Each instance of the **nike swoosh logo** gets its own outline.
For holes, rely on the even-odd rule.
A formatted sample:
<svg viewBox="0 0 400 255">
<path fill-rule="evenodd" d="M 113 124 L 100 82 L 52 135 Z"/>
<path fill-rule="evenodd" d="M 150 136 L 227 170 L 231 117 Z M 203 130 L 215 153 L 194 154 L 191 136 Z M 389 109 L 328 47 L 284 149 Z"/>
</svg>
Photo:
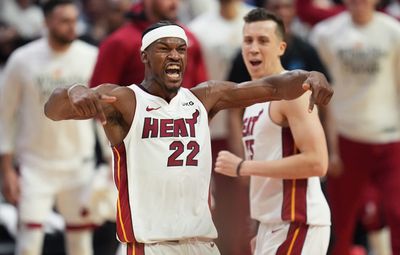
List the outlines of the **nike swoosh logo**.
<svg viewBox="0 0 400 255">
<path fill-rule="evenodd" d="M 146 109 L 147 112 L 150 112 L 151 111 L 160 109 L 161 107 L 154 108 L 152 107 L 147 106 Z"/>
<path fill-rule="evenodd" d="M 279 231 L 280 230 L 284 228 L 277 228 L 279 229 L 275 229 L 271 231 L 272 234 Z"/>
</svg>

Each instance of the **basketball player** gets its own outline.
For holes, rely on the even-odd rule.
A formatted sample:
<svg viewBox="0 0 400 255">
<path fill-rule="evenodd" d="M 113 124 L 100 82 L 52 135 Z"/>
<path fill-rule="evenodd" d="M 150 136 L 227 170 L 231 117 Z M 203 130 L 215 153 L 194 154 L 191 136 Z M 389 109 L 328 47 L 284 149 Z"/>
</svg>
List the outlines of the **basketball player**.
<svg viewBox="0 0 400 255">
<path fill-rule="evenodd" d="M 244 111 L 243 120 L 243 142 L 245 147 L 246 161 L 227 151 L 221 151 L 217 159 L 215 170 L 220 173 L 233 177 L 240 176 L 251 176 L 250 187 L 250 197 L 251 217 L 260 223 L 256 239 L 255 255 L 296 254 L 301 255 L 316 254 L 320 255 L 326 254 L 329 242 L 330 232 L 330 210 L 321 189 L 319 177 L 326 174 L 328 162 L 327 148 L 324 134 L 317 111 L 307 112 L 308 92 L 296 99 L 258 103 L 247 107 Z M 244 17 L 245 23 L 243 31 L 242 54 L 247 68 L 254 82 L 262 77 L 286 73 L 279 60 L 286 48 L 286 44 L 283 40 L 285 32 L 283 21 L 278 17 L 262 8 L 258 8 L 251 11 Z"/>
<path fill-rule="evenodd" d="M 0 170 L 4 198 L 17 206 L 20 225 L 16 245 L 16 255 L 42 255 L 44 232 L 43 224 L 55 205 L 66 221 L 66 247 L 69 255 L 92 255 L 92 223 L 89 214 L 85 214 L 86 207 L 81 200 L 94 172 L 94 134 L 92 120 L 57 123 L 48 120 L 43 113 L 43 107 L 48 97 L 55 87 L 75 81 L 88 82 L 98 54 L 96 48 L 76 39 L 76 27 L 79 11 L 73 0 L 49 0 L 43 6 L 48 32 L 46 36 L 17 49 L 11 56 L 5 68 L 3 81 L 0 86 Z M 14 166 L 15 160 L 19 167 L 19 176 Z"/>
<path fill-rule="evenodd" d="M 310 108 L 315 104 L 327 104 L 333 93 L 323 74 L 315 72 L 297 71 L 242 84 L 217 81 L 209 81 L 189 90 L 181 87 L 187 56 L 187 38 L 183 29 L 175 24 L 162 22 L 154 25 L 143 33 L 141 51 L 141 58 L 145 66 L 145 79 L 141 84 L 125 87 L 109 84 L 90 89 L 78 84 L 68 88 L 60 88 L 55 90 L 45 106 L 45 115 L 54 120 L 99 118 L 103 123 L 105 132 L 111 144 L 114 155 L 114 178 L 119 191 L 117 206 L 117 235 L 119 240 L 124 243 L 127 254 L 220 254 L 212 240 L 218 236 L 212 221 L 208 204 L 211 164 L 210 134 L 208 125 L 209 121 L 219 110 L 230 107 L 243 106 L 263 101 L 296 98 L 305 92 L 304 88 L 313 90 Z"/>
</svg>

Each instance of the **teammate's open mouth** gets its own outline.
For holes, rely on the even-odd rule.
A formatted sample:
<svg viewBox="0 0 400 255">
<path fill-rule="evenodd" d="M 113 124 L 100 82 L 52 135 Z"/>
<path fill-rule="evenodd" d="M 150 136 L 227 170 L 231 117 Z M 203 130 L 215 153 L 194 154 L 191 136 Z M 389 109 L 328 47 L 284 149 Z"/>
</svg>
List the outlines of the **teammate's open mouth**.
<svg viewBox="0 0 400 255">
<path fill-rule="evenodd" d="M 262 61 L 258 60 L 252 60 L 254 61 L 250 61 L 250 64 L 255 67 L 259 66 L 260 64 L 261 66 Z"/>
<path fill-rule="evenodd" d="M 166 67 L 165 72 L 167 75 L 169 77 L 173 79 L 177 79 L 179 78 L 181 73 L 181 69 L 179 65 L 171 64 Z"/>
</svg>

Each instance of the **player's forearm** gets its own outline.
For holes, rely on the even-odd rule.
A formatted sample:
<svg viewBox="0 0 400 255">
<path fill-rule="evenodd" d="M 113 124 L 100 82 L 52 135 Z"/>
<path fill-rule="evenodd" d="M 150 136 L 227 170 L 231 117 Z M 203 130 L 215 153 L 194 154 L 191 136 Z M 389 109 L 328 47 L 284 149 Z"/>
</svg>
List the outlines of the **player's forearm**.
<svg viewBox="0 0 400 255">
<path fill-rule="evenodd" d="M 70 114 L 74 112 L 74 111 L 68 97 L 68 88 L 59 88 L 55 89 L 49 98 L 44 107 L 44 112 L 46 116 L 52 120 L 57 121 L 61 120 L 70 119 L 74 117 Z"/>
<path fill-rule="evenodd" d="M 242 165 L 240 172 L 242 176 L 246 176 L 251 175 L 275 178 L 290 179 L 297 179 L 306 178 L 314 176 L 320 177 L 325 175 L 327 170 L 327 157 L 321 160 L 316 154 L 312 155 L 298 154 L 293 156 L 287 157 L 280 160 L 262 161 L 245 161 Z"/>
<path fill-rule="evenodd" d="M 288 100 L 294 99 L 302 95 L 305 91 L 302 86 L 310 74 L 310 73 L 305 71 L 299 70 L 295 70 L 293 71 L 289 71 L 279 75 L 275 75 L 266 77 L 262 79 L 266 86 L 271 86 L 275 89 L 274 91 L 274 95 L 271 96 L 275 99 L 279 100 L 283 99 Z"/>
</svg>

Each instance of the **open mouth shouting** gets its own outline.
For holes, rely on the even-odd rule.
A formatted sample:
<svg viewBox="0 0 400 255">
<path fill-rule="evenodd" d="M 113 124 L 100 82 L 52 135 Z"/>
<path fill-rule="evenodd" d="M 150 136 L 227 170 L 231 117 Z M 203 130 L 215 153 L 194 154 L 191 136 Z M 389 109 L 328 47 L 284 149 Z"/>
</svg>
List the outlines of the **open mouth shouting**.
<svg viewBox="0 0 400 255">
<path fill-rule="evenodd" d="M 179 64 L 173 63 L 175 64 L 168 64 L 165 69 L 165 73 L 170 80 L 179 80 L 181 77 L 181 66 Z"/>
</svg>

